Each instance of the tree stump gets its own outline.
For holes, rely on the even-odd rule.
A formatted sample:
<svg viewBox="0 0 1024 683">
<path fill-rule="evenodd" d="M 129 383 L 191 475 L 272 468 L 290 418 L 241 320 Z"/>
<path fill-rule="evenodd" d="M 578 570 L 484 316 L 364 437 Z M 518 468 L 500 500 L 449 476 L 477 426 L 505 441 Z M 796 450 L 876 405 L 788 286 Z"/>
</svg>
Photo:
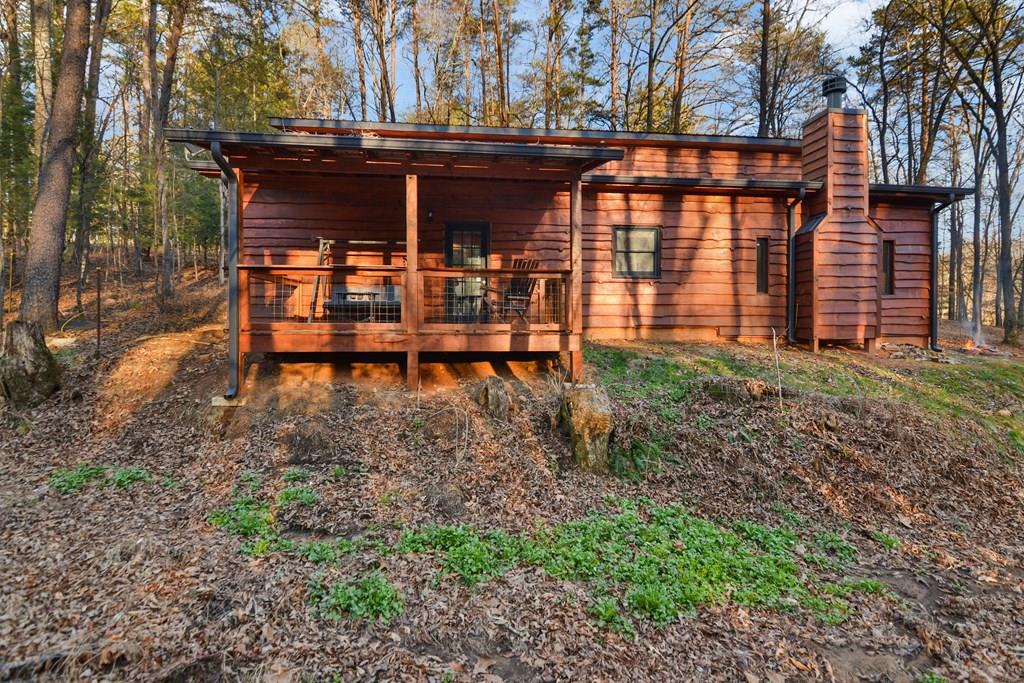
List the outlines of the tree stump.
<svg viewBox="0 0 1024 683">
<path fill-rule="evenodd" d="M 505 382 L 499 377 L 489 375 L 477 389 L 475 395 L 476 401 L 485 408 L 490 416 L 503 421 L 507 420 L 513 411 L 513 403 Z"/>
<path fill-rule="evenodd" d="M 613 427 L 613 414 L 611 401 L 603 389 L 596 386 L 584 385 L 572 385 L 566 387 L 563 391 L 557 424 L 568 434 L 575 462 L 584 471 L 603 473 L 608 471 L 609 443 Z"/>
<path fill-rule="evenodd" d="M 47 347 L 40 327 L 33 322 L 13 321 L 6 326 L 0 346 L 0 404 L 9 401 L 14 408 L 31 407 L 39 404 L 51 395 L 60 387 L 61 375 L 60 367 Z"/>
</svg>

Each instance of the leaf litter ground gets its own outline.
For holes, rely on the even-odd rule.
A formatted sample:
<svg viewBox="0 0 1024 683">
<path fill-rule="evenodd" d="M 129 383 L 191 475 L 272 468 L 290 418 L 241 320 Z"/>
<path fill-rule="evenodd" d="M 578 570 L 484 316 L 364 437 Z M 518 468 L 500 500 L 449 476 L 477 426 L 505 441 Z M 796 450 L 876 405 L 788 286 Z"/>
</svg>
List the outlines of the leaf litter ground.
<svg viewBox="0 0 1024 683">
<path fill-rule="evenodd" d="M 766 346 L 625 344 L 588 347 L 589 371 L 612 393 L 616 410 L 615 476 L 584 475 L 571 466 L 563 439 L 551 429 L 555 381 L 528 362 L 501 366 L 519 408 L 506 424 L 493 421 L 470 399 L 485 365 L 472 363 L 430 369 L 436 391 L 407 395 L 395 366 L 311 363 L 308 359 L 263 358 L 251 368 L 248 406 L 214 412 L 208 400 L 222 389 L 223 311 L 214 282 L 182 283 L 176 309 L 157 317 L 137 290 L 112 288 L 104 352 L 94 359 L 87 333 L 59 353 L 67 371 L 64 389 L 40 408 L 7 417 L 0 433 L 0 579 L 4 604 L 0 619 L 1 674 L 9 678 L 140 680 L 802 680 L 913 680 L 930 673 L 954 679 L 1015 680 L 1022 669 L 1022 497 L 1018 421 L 1024 410 L 1024 374 L 1017 358 L 964 358 L 956 365 L 865 356 L 838 348 L 815 356 L 790 349 L 780 353 L 785 398 L 779 407 L 772 350 Z"/>
</svg>

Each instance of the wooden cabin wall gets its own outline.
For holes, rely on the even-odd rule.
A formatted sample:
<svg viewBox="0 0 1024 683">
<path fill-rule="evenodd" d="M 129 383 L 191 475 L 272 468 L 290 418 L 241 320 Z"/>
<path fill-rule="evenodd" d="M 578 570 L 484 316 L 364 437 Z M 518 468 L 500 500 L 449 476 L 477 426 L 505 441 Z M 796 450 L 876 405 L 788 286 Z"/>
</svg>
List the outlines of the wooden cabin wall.
<svg viewBox="0 0 1024 683">
<path fill-rule="evenodd" d="M 895 203 L 877 202 L 872 204 L 871 215 L 880 227 L 882 240 L 892 240 L 894 244 L 894 294 L 881 296 L 881 328 L 879 336 L 891 338 L 910 338 L 918 343 L 924 343 L 929 334 L 930 255 L 931 249 L 931 205 L 927 203 L 899 202 Z"/>
<path fill-rule="evenodd" d="M 816 336 L 814 328 L 814 243 L 815 235 L 814 231 L 796 235 L 795 242 L 795 311 L 796 315 L 795 330 L 795 336 L 802 340 L 813 340 Z"/>
<path fill-rule="evenodd" d="M 670 147 L 625 146 L 623 159 L 604 163 L 594 172 L 601 175 L 615 175 L 720 178 L 743 178 L 747 179 L 770 178 L 782 180 L 801 180 L 801 157 L 799 148 L 794 148 L 790 151 L 763 151 Z"/>
<path fill-rule="evenodd" d="M 241 262 L 251 264 L 316 265 L 318 237 L 338 240 L 333 250 L 334 263 L 356 265 L 405 265 L 405 236 L 404 179 L 383 177 L 364 178 L 266 174 L 262 176 L 246 175 L 243 192 Z M 347 244 L 351 240 L 370 241 L 391 240 L 391 245 L 367 244 Z"/>
<path fill-rule="evenodd" d="M 785 334 L 786 278 L 786 199 L 765 197 L 692 195 L 670 193 L 606 192 L 584 189 L 584 329 L 590 338 L 703 338 L 749 336 L 771 336 L 773 326 L 780 337 Z M 618 225 L 657 226 L 661 228 L 661 277 L 656 279 L 626 279 L 613 276 L 613 227 Z M 769 238 L 769 293 L 756 293 L 756 239 Z"/>
<path fill-rule="evenodd" d="M 247 175 L 243 198 L 242 263 L 315 265 L 318 236 L 337 240 L 332 250 L 334 263 L 354 265 L 405 265 L 405 178 L 379 177 L 327 177 L 266 175 L 255 179 Z M 525 256 L 539 260 L 541 268 L 567 269 L 569 256 L 569 205 L 568 186 L 547 182 L 461 180 L 420 177 L 418 190 L 419 202 L 420 268 L 444 267 L 444 227 L 446 222 L 481 222 L 490 224 L 491 257 L 489 267 L 509 267 L 513 258 Z M 350 243 L 354 241 L 391 241 L 391 245 Z"/>
<path fill-rule="evenodd" d="M 569 269 L 570 224 L 568 184 L 521 181 L 460 180 L 420 177 L 418 190 L 419 198 L 420 268 L 444 268 L 444 227 L 446 223 L 473 222 L 489 223 L 491 255 L 487 266 L 494 268 L 510 267 L 514 258 L 525 257 L 537 259 L 541 269 Z"/>
</svg>

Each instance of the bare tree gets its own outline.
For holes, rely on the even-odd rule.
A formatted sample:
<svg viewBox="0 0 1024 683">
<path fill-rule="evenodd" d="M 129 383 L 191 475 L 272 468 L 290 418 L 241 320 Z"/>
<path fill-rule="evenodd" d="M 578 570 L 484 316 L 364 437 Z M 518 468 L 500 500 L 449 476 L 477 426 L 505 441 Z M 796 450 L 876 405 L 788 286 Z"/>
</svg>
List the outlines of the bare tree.
<svg viewBox="0 0 1024 683">
<path fill-rule="evenodd" d="M 57 328 L 61 265 L 76 140 L 89 44 L 90 0 L 68 0 L 60 63 L 39 177 L 39 185 L 33 214 L 20 314 L 21 319 L 38 323 L 46 332 Z"/>
</svg>

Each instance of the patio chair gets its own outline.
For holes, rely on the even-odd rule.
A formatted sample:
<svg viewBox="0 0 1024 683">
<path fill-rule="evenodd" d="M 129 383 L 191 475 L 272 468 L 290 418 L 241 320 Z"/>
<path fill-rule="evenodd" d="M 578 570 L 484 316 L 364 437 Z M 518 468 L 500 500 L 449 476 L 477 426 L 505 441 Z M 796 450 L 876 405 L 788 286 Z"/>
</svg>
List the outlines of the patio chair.
<svg viewBox="0 0 1024 683">
<path fill-rule="evenodd" d="M 497 294 L 497 301 L 486 300 L 492 315 L 503 321 L 507 322 L 511 314 L 515 314 L 524 322 L 528 322 L 527 317 L 535 288 L 538 280 L 530 277 L 513 275 L 509 279 L 507 286 L 497 288 L 485 287 L 486 292 Z M 537 259 L 517 258 L 512 260 L 511 269 L 515 271 L 532 272 L 540 265 Z"/>
</svg>

